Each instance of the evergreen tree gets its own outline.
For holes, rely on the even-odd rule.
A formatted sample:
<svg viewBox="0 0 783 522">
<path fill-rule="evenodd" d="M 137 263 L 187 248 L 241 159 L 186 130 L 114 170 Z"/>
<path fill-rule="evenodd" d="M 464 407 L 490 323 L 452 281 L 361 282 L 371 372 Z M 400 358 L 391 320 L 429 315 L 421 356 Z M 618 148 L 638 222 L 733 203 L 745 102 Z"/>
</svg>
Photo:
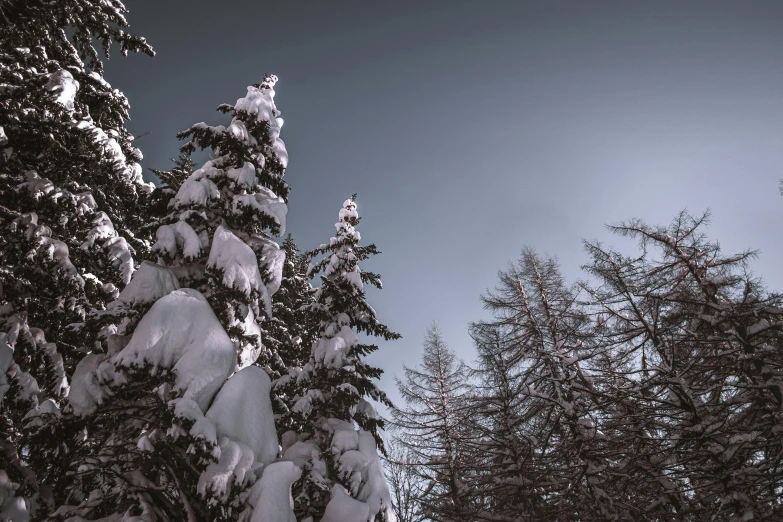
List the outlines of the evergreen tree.
<svg viewBox="0 0 783 522">
<path fill-rule="evenodd" d="M 144 40 L 126 32 L 125 8 L 119 1 L 69 0 L 55 3 L 35 0 L 27 2 L 7 1 L 2 4 L 3 31 L 0 35 L 0 82 L 4 87 L 0 99 L 0 324 L 0 351 L 4 352 L 2 367 L 7 390 L 0 383 L 0 396 L 9 393 L 0 408 L 1 453 L 9 457 L 0 461 L 0 471 L 21 496 L 8 503 L 11 514 L 0 508 L 0 518 L 16 520 L 41 517 L 54 502 L 53 492 L 62 476 L 63 456 L 76 441 L 61 438 L 57 424 L 70 373 L 100 332 L 84 329 L 85 319 L 107 305 L 130 279 L 134 266 L 134 250 L 142 252 L 146 246 L 131 233 L 139 222 L 150 186 L 143 182 L 138 162 L 141 157 L 124 125 L 129 109 L 127 99 L 104 80 L 101 53 L 108 57 L 111 44 L 118 43 L 122 53 L 139 52 L 154 54 Z"/>
<path fill-rule="evenodd" d="M 296 489 L 297 513 L 300 517 L 323 515 L 323 521 L 339 522 L 344 505 L 353 503 L 359 511 L 369 509 L 368 516 L 390 521 L 393 514 L 390 496 L 376 446 L 382 444 L 379 430 L 383 428 L 383 422 L 366 398 L 390 405 L 389 401 L 374 381 L 380 377 L 382 371 L 369 365 L 362 358 L 378 349 L 377 345 L 362 343 L 355 332 L 390 340 L 400 337 L 378 321 L 375 311 L 367 304 L 364 285 L 369 284 L 381 289 L 380 276 L 360 269 L 358 263 L 379 252 L 375 245 L 359 246 L 360 235 L 356 228 L 359 222 L 354 195 L 343 203 L 335 228 L 337 232 L 328 245 L 324 245 L 315 252 L 330 254 L 314 266 L 315 273 L 321 273 L 321 285 L 315 293 L 311 309 L 318 324 L 318 338 L 312 345 L 309 361 L 295 379 L 304 382 L 305 389 L 292 408 L 307 429 L 305 433 L 287 432 L 283 438 L 284 452 L 293 454 L 304 449 L 309 461 L 302 481 Z"/>
<path fill-rule="evenodd" d="M 175 195 L 185 181 L 188 179 L 195 169 L 196 163 L 192 160 L 190 151 L 186 149 L 180 151 L 180 154 L 176 160 L 172 160 L 174 165 L 170 170 L 166 171 L 151 169 L 154 174 L 156 174 L 165 188 L 168 194 Z"/>
<path fill-rule="evenodd" d="M 474 520 L 480 510 L 476 500 L 476 490 L 472 478 L 476 467 L 471 449 L 472 433 L 468 431 L 472 390 L 470 386 L 469 369 L 447 346 L 437 326 L 433 326 L 428 331 L 425 339 L 421 365 L 417 369 L 405 367 L 405 381 L 398 380 L 398 389 L 406 403 L 406 407 L 393 410 L 395 425 L 400 431 L 401 441 L 415 463 L 414 471 L 421 481 L 423 490 L 420 501 L 425 508 L 426 516 L 434 521 L 465 522 Z"/>
<path fill-rule="evenodd" d="M 172 267 L 184 285 L 198 289 L 206 296 L 236 346 L 239 368 L 255 363 L 265 367 L 271 375 L 279 376 L 284 367 L 274 347 L 275 341 L 265 330 L 264 322 L 272 317 L 272 296 L 280 287 L 285 254 L 269 236 L 284 233 L 287 208 L 288 187 L 283 178 L 288 156 L 279 134 L 283 121 L 274 104 L 275 76 L 266 76 L 263 83 L 249 87 L 247 96 L 239 99 L 235 106 L 223 105 L 218 110 L 233 115 L 229 127 L 198 124 L 178 136 L 191 139 L 183 146 L 178 171 L 186 172 L 190 152 L 197 146 L 213 148 L 212 158 L 184 181 L 168 206 L 174 211 L 161 219 L 153 251 L 159 254 L 160 262 Z"/>
<path fill-rule="evenodd" d="M 279 134 L 282 121 L 274 104 L 274 76 L 267 76 L 262 84 L 251 86 L 235 106 L 222 106 L 220 110 L 233 114 L 229 127 L 199 124 L 180 135 L 191 140 L 183 148 L 185 160 L 196 145 L 213 148 L 211 159 L 184 180 L 168 205 L 170 211 L 160 219 L 153 251 L 159 255 L 159 264 L 144 262 L 127 287 L 102 315 L 112 330 L 107 354 L 88 356 L 78 364 L 69 400 L 73 412 L 62 421 L 68 427 L 84 425 L 88 435 L 70 462 L 75 481 L 68 498 L 56 510 L 60 517 L 79 516 L 92 519 L 110 516 L 143 515 L 163 520 L 181 519 L 184 513 L 188 521 L 250 519 L 257 498 L 248 489 L 260 479 L 261 470 L 278 456 L 278 445 L 270 399 L 271 383 L 268 375 L 282 370 L 273 345 L 265 342 L 264 322 L 271 321 L 271 297 L 280 285 L 284 254 L 268 234 L 281 234 L 285 226 L 287 186 L 282 179 L 287 156 Z"/>
<path fill-rule="evenodd" d="M 277 414 L 276 422 L 279 436 L 288 431 L 300 432 L 307 431 L 302 416 L 291 410 L 297 397 L 301 397 L 305 392 L 306 382 L 295 377 L 301 374 L 303 368 L 309 361 L 312 346 L 318 337 L 318 323 L 312 309 L 315 290 L 310 283 L 311 277 L 309 261 L 312 255 L 308 253 L 300 253 L 290 233 L 282 245 L 285 256 L 280 289 L 273 295 L 273 317 L 268 329 L 271 337 L 277 341 L 275 348 L 288 372 L 275 382 L 273 400 Z"/>
</svg>

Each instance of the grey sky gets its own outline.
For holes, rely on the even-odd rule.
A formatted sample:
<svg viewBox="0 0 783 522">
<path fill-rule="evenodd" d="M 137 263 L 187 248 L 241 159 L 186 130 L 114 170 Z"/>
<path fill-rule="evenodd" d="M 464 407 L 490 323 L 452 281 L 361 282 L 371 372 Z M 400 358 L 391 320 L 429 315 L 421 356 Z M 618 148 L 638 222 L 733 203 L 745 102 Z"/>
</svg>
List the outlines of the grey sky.
<svg viewBox="0 0 783 522">
<path fill-rule="evenodd" d="M 580 239 L 610 240 L 602 225 L 633 217 L 666 224 L 680 209 L 714 212 L 709 232 L 728 251 L 758 248 L 763 256 L 753 265 L 772 287 L 783 288 L 780 272 L 783 201 L 777 191 L 783 172 L 783 2 L 654 1 L 314 2 L 128 0 L 130 25 L 156 48 L 158 57 L 114 58 L 108 79 L 130 97 L 133 134 L 152 133 L 138 140 L 147 167 L 166 168 L 177 153 L 176 132 L 198 121 L 223 123 L 214 107 L 233 102 L 267 71 L 279 75 L 276 100 L 286 122 L 282 134 L 292 158 L 286 175 L 291 186 L 288 229 L 305 249 L 329 240 L 342 200 L 358 191 L 362 236 L 384 252 L 367 267 L 382 274 L 386 289 L 369 296 L 381 319 L 405 338 L 385 345 L 372 361 L 386 370 L 382 386 L 396 400 L 392 375 L 418 362 L 424 331 L 432 320 L 439 321 L 450 345 L 469 361 L 474 356 L 466 325 L 484 316 L 478 296 L 495 283 L 496 273 L 527 244 L 559 258 L 567 277 L 580 277 L 578 267 L 586 261 Z"/>
</svg>

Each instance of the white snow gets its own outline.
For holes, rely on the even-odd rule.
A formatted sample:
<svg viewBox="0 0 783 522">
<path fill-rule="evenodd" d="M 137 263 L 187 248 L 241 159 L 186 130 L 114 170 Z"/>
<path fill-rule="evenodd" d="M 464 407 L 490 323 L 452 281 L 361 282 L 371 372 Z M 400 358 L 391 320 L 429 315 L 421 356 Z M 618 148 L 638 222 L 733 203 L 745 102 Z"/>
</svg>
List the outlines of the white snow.
<svg viewBox="0 0 783 522">
<path fill-rule="evenodd" d="M 18 489 L 19 485 L 11 482 L 5 470 L 0 469 L 0 520 L 12 522 L 28 522 L 29 518 L 29 513 L 24 498 L 15 496 L 14 492 Z"/>
<path fill-rule="evenodd" d="M 260 253 L 260 262 L 269 280 L 266 284 L 267 294 L 270 296 L 275 294 L 279 289 L 282 282 L 282 274 L 285 261 L 285 251 L 281 249 L 275 241 L 257 235 L 253 235 L 248 239 L 247 243 L 255 252 Z"/>
<path fill-rule="evenodd" d="M 284 143 L 279 137 L 284 122 L 275 106 L 274 101 L 275 92 L 273 88 L 277 80 L 276 76 L 271 76 L 258 88 L 250 85 L 246 96 L 237 100 L 234 106 L 236 111 L 244 111 L 253 116 L 259 121 L 267 121 L 270 135 L 272 139 L 272 149 L 285 169 L 288 164 L 288 155 Z M 232 132 L 237 135 L 238 129 Z"/>
<path fill-rule="evenodd" d="M 45 415 L 50 415 L 56 417 L 61 417 L 61 413 L 57 404 L 51 399 L 46 399 L 41 404 L 34 407 L 24 416 L 23 420 L 26 420 L 25 427 L 29 428 L 43 425 L 43 421 L 41 417 Z"/>
<path fill-rule="evenodd" d="M 286 226 L 287 206 L 284 200 L 269 189 L 262 187 L 257 187 L 257 191 L 253 194 L 234 195 L 233 200 L 233 209 L 235 213 L 241 213 L 241 207 L 248 207 L 259 211 L 273 218 L 275 222 L 278 226 L 280 235 L 284 234 Z"/>
<path fill-rule="evenodd" d="M 194 259 L 198 257 L 200 253 L 202 245 L 201 239 L 187 222 L 183 221 L 170 225 L 163 225 L 159 227 L 156 233 L 157 242 L 153 246 L 153 251 L 166 253 L 170 256 L 175 256 L 178 248 L 181 248 L 185 259 Z"/>
<path fill-rule="evenodd" d="M 287 448 L 283 456 L 284 460 L 292 461 L 300 465 L 304 465 L 304 463 L 312 461 L 313 457 L 319 455 L 320 451 L 318 447 L 315 443 L 309 442 L 297 441 Z"/>
<path fill-rule="evenodd" d="M 112 222 L 108 215 L 104 212 L 98 212 L 95 216 L 92 221 L 93 228 L 88 232 L 86 240 L 81 246 L 82 249 L 86 249 L 94 246 L 95 241 L 99 239 L 107 239 L 116 235 L 116 232 Z"/>
<path fill-rule="evenodd" d="M 151 364 L 154 372 L 156 368 L 172 368 L 176 374 L 175 390 L 184 392 L 184 397 L 193 399 L 202 411 L 206 410 L 212 398 L 233 371 L 236 364 L 236 353 L 233 344 L 219 322 L 206 299 L 197 290 L 185 288 L 174 291 L 158 300 L 139 323 L 130 342 L 121 352 L 111 359 L 117 366 L 139 366 L 145 363 Z"/>
<path fill-rule="evenodd" d="M 238 355 L 239 359 L 237 371 L 249 366 L 257 360 L 263 348 L 260 343 L 261 333 L 260 327 L 256 321 L 254 311 L 248 308 L 246 318 L 241 322 L 244 335 L 251 337 L 255 336 L 260 341 L 257 343 L 249 342 L 240 348 Z"/>
<path fill-rule="evenodd" d="M 334 337 L 329 339 L 321 338 L 314 343 L 313 350 L 313 354 L 316 364 L 321 364 L 325 367 L 330 368 L 341 368 L 346 360 L 347 356 L 349 350 L 358 343 L 358 338 L 348 325 L 343 325 Z M 336 323 L 332 323 L 331 327 L 333 332 Z"/>
<path fill-rule="evenodd" d="M 175 208 L 188 205 L 205 206 L 210 199 L 220 199 L 220 192 L 216 185 L 208 178 L 205 169 L 203 168 L 194 172 L 185 180 L 172 201 L 172 203 Z"/>
<path fill-rule="evenodd" d="M 268 464 L 276 459 L 278 452 L 278 444 L 270 396 L 271 382 L 265 371 L 258 366 L 248 366 L 235 374 L 223 385 L 205 416 L 214 423 L 218 437 L 226 436 L 237 442 L 242 442 L 252 449 L 257 462 Z"/>
<path fill-rule="evenodd" d="M 341 485 L 335 485 L 332 490 L 331 499 L 327 506 L 321 522 L 367 522 L 370 517 L 370 508 L 366 503 L 358 501 L 350 497 Z"/>
<path fill-rule="evenodd" d="M 175 290 L 180 288 L 178 280 L 171 270 L 156 264 L 149 261 L 143 261 L 134 274 L 130 282 L 125 287 L 120 294 L 118 300 L 129 305 L 135 305 L 152 303 Z"/>
<path fill-rule="evenodd" d="M 294 504 L 291 492 L 291 485 L 301 477 L 302 470 L 293 463 L 284 461 L 271 464 L 265 468 L 260 480 L 253 486 L 249 501 L 254 508 L 251 522 L 297 522 L 293 510 Z"/>
<path fill-rule="evenodd" d="M 372 434 L 363 430 L 359 430 L 359 451 L 367 457 L 369 462 L 363 475 L 362 486 L 357 496 L 358 500 L 365 502 L 369 509 L 369 521 L 373 522 L 378 514 L 383 512 L 387 521 L 391 522 L 396 521 L 390 494 L 382 463 L 378 454 L 376 443 Z"/>
<path fill-rule="evenodd" d="M 69 402 L 73 408 L 75 414 L 81 416 L 87 415 L 91 413 L 110 395 L 107 389 L 100 383 L 97 372 L 98 367 L 104 362 L 105 356 L 101 354 L 88 354 L 79 361 L 76 367 L 72 378 L 70 391 L 68 397 Z"/>
<path fill-rule="evenodd" d="M 75 80 L 70 72 L 66 70 L 59 70 L 49 74 L 49 80 L 45 88 L 53 93 L 55 102 L 63 106 L 70 111 L 74 110 L 74 106 L 76 94 L 80 86 L 78 81 Z"/>
<path fill-rule="evenodd" d="M 212 245 L 207 263 L 207 268 L 215 268 L 223 271 L 223 283 L 227 286 L 238 290 L 249 296 L 254 292 L 266 292 L 259 270 L 258 261 L 254 252 L 248 245 L 226 228 L 219 226 L 214 234 Z"/>
<path fill-rule="evenodd" d="M 13 362 L 13 355 L 14 351 L 4 338 L 6 333 L 2 333 L 0 339 L 0 406 L 2 408 L 3 398 L 10 386 L 10 385 L 7 379 L 7 373 Z"/>
<path fill-rule="evenodd" d="M 236 483 L 242 487 L 245 483 L 246 476 L 254 461 L 253 450 L 243 443 L 234 441 L 227 437 L 221 437 L 219 441 L 220 455 L 218 463 L 210 463 L 207 468 L 200 476 L 197 488 L 198 493 L 203 496 L 209 492 L 221 499 L 222 502 L 226 502 L 232 485 Z"/>
<path fill-rule="evenodd" d="M 249 162 L 245 162 L 241 168 L 230 168 L 226 170 L 227 177 L 235 182 L 238 187 L 251 190 L 255 187 L 257 182 L 255 166 Z M 236 124 L 240 124 L 245 133 L 245 140 L 247 137 L 247 131 L 241 121 L 236 122 Z"/>
<path fill-rule="evenodd" d="M 133 250 L 129 245 L 124 237 L 113 237 L 104 243 L 103 247 L 108 250 L 108 256 L 110 260 L 119 270 L 122 282 L 126 284 L 130 282 L 134 269 Z"/>
</svg>

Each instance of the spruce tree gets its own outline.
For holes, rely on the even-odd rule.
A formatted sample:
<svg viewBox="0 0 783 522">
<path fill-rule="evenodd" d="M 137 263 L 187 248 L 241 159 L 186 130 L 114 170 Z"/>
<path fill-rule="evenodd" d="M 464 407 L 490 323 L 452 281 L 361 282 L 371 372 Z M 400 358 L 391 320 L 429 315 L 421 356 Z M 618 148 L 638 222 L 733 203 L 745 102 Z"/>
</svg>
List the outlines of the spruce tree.
<svg viewBox="0 0 783 522">
<path fill-rule="evenodd" d="M 265 367 L 271 375 L 278 376 L 285 370 L 274 346 L 275 340 L 264 330 L 272 315 L 272 296 L 280 288 L 285 254 L 270 237 L 284 233 L 289 189 L 283 178 L 288 156 L 279 134 L 283 121 L 274 104 L 274 85 L 278 78 L 267 75 L 262 83 L 249 87 L 247 96 L 239 99 L 235 105 L 222 105 L 218 110 L 233 115 L 229 127 L 198 124 L 179 134 L 180 138 L 190 139 L 183 147 L 178 170 L 186 173 L 189 154 L 197 147 L 213 149 L 212 158 L 184 180 L 169 204 L 170 213 L 161 219 L 153 251 L 159 255 L 160 262 L 173 268 L 184 285 L 198 289 L 206 296 L 236 346 L 239 368 L 255 363 Z"/>
<path fill-rule="evenodd" d="M 391 405 L 386 396 L 375 383 L 383 371 L 370 365 L 362 358 L 378 349 L 377 345 L 362 343 L 356 333 L 392 340 L 401 337 L 379 322 L 375 312 L 366 301 L 365 283 L 381 288 L 380 276 L 360 269 L 359 263 L 379 253 L 375 245 L 359 246 L 361 237 L 356 228 L 359 222 L 354 195 L 345 201 L 339 213 L 335 237 L 314 252 L 327 255 L 314 266 L 314 271 L 321 274 L 321 285 L 315 293 L 311 309 L 318 324 L 318 338 L 313 342 L 308 362 L 294 378 L 304 383 L 303 394 L 296 398 L 292 411 L 298 415 L 307 432 L 288 431 L 283 438 L 284 455 L 306 457 L 305 475 L 295 492 L 298 517 L 323 516 L 323 520 L 337 522 L 348 505 L 366 517 L 378 517 L 382 520 L 390 520 L 393 515 L 391 500 L 377 448 L 383 448 L 380 433 L 384 423 L 367 399 Z"/>
<path fill-rule="evenodd" d="M 0 81 L 4 86 L 0 101 L 0 320 L 0 348 L 6 356 L 2 364 L 7 390 L 0 384 L 0 396 L 9 393 L 0 407 L 1 453 L 7 457 L 0 466 L 18 495 L 12 515 L 0 510 L 0 518 L 16 520 L 41 517 L 54 502 L 53 491 L 62 475 L 63 456 L 75 442 L 60 436 L 57 425 L 71 372 L 86 350 L 102 348 L 91 344 L 100 332 L 85 329 L 85 320 L 115 298 L 130 278 L 135 265 L 134 250 L 143 252 L 145 245 L 134 236 L 150 186 L 143 182 L 138 161 L 142 158 L 124 125 L 129 106 L 125 96 L 105 82 L 101 54 L 108 57 L 111 45 L 119 44 L 121 53 L 138 52 L 154 55 L 144 39 L 126 32 L 125 8 L 119 1 L 71 0 L 55 3 L 35 0 L 27 2 L 7 1 L 2 4 L 3 31 L 0 35 Z"/>
<path fill-rule="evenodd" d="M 199 124 L 180 135 L 191 140 L 183 146 L 183 159 L 197 146 L 212 148 L 211 159 L 185 179 L 169 203 L 166 215 L 160 217 L 152 251 L 158 254 L 158 263 L 144 262 L 126 288 L 103 315 L 113 332 L 107 354 L 88 356 L 78 366 L 70 397 L 71 414 L 63 421 L 68 427 L 84 425 L 89 435 L 71 462 L 76 492 L 58 508 L 59 515 L 92 518 L 133 514 L 154 516 L 164 520 L 184 518 L 191 522 L 205 520 L 249 520 L 258 496 L 249 490 L 261 477 L 261 471 L 277 457 L 278 445 L 270 397 L 270 377 L 283 369 L 273 343 L 268 343 L 266 327 L 273 315 L 271 298 L 280 285 L 284 253 L 269 236 L 284 232 L 288 189 L 283 179 L 287 155 L 279 134 L 282 121 L 274 104 L 275 77 L 267 76 L 263 83 L 249 87 L 246 96 L 220 110 L 233 114 L 229 127 Z M 97 462 L 111 463 L 109 475 Z"/>
<path fill-rule="evenodd" d="M 306 383 L 297 377 L 309 360 L 312 346 L 318 336 L 318 323 L 312 309 L 315 289 L 311 286 L 310 253 L 300 253 L 290 233 L 281 247 L 285 254 L 280 290 L 273 295 L 273 317 L 268 329 L 270 335 L 276 342 L 275 348 L 287 372 L 274 382 L 273 399 L 277 414 L 276 421 L 279 436 L 288 431 L 300 432 L 306 431 L 303 417 L 291 410 L 297 398 L 304 394 Z"/>
</svg>

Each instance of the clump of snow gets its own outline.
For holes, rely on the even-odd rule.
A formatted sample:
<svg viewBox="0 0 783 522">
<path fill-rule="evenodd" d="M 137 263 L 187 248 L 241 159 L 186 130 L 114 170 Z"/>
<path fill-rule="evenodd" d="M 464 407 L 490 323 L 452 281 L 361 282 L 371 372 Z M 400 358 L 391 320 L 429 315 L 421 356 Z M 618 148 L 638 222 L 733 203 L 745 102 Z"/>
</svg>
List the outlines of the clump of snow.
<svg viewBox="0 0 783 522">
<path fill-rule="evenodd" d="M 363 480 L 363 475 L 370 461 L 370 459 L 360 451 L 353 450 L 349 450 L 339 456 L 338 463 L 338 472 L 341 479 L 348 481 L 352 494 L 356 495 Z"/>
<path fill-rule="evenodd" d="M 218 437 L 226 436 L 235 441 L 244 443 L 252 449 L 257 462 L 268 464 L 276 459 L 278 451 L 278 444 L 270 396 L 271 382 L 265 371 L 258 366 L 248 366 L 235 374 L 223 385 L 205 416 L 214 423 Z"/>
<path fill-rule="evenodd" d="M 251 191 L 256 185 L 257 182 L 255 166 L 249 162 L 245 162 L 241 168 L 230 168 L 226 170 L 227 177 L 235 182 L 237 186 Z M 243 123 L 240 120 L 231 125 L 241 124 L 241 128 L 244 129 L 244 140 L 247 140 L 248 135 Z M 230 126 L 228 130 L 232 130 Z"/>
<path fill-rule="evenodd" d="M 29 428 L 43 425 L 43 421 L 42 417 L 48 415 L 56 417 L 61 417 L 61 413 L 57 404 L 52 399 L 46 399 L 41 404 L 34 407 L 24 416 L 23 421 L 27 421 L 24 427 Z"/>
<path fill-rule="evenodd" d="M 315 362 L 329 368 L 341 368 L 347 359 L 349 350 L 358 343 L 358 338 L 353 332 L 348 325 L 343 325 L 337 333 L 331 338 L 321 338 L 316 341 L 313 348 L 313 354 Z M 335 329 L 335 325 L 333 322 L 327 330 L 327 335 L 331 334 Z"/>
<path fill-rule="evenodd" d="M 127 242 L 126 238 L 118 237 L 113 237 L 104 243 L 103 247 L 108 250 L 108 256 L 110 260 L 115 266 L 119 268 L 121 279 L 125 285 L 130 282 L 134 269 L 133 250 Z"/>
<path fill-rule="evenodd" d="M 34 198 L 38 199 L 42 196 L 47 195 L 55 191 L 53 183 L 47 178 L 41 178 L 39 174 L 34 170 L 30 170 L 25 173 L 26 182 L 21 184 L 19 188 L 24 188 L 28 190 Z"/>
<path fill-rule="evenodd" d="M 300 465 L 304 465 L 304 463 L 311 462 L 314 456 L 318 456 L 320 452 L 319 448 L 315 443 L 309 442 L 297 441 L 287 448 L 283 456 L 284 460 L 292 461 Z"/>
<path fill-rule="evenodd" d="M 3 338 L 5 334 L 1 334 L 0 341 L 0 407 L 2 407 L 3 399 L 4 395 L 10 387 L 7 374 L 13 362 L 13 355 L 14 351 L 8 343 Z"/>
<path fill-rule="evenodd" d="M 233 484 L 244 486 L 247 474 L 254 462 L 254 454 L 253 450 L 241 442 L 234 441 L 224 436 L 219 439 L 220 455 L 217 463 L 210 463 L 206 470 L 201 474 L 197 487 L 197 492 L 203 496 L 209 493 L 218 498 L 223 502 L 227 502 L 229 493 Z"/>
<path fill-rule="evenodd" d="M 87 415 L 93 412 L 98 405 L 102 404 L 105 399 L 110 396 L 109 391 L 101 384 L 97 372 L 98 367 L 104 362 L 105 356 L 101 354 L 88 354 L 79 361 L 76 367 L 72 378 L 70 391 L 68 397 L 69 402 L 72 407 L 75 414 L 81 416 Z"/>
<path fill-rule="evenodd" d="M 370 508 L 366 503 L 355 500 L 348 495 L 342 486 L 336 484 L 332 490 L 331 499 L 327 506 L 321 522 L 367 522 L 370 518 Z"/>
<path fill-rule="evenodd" d="M 369 506 L 369 521 L 373 522 L 379 513 L 384 513 L 386 520 L 394 520 L 394 515 L 391 497 L 381 460 L 378 453 L 375 439 L 371 433 L 359 429 L 359 451 L 367 457 L 368 461 L 367 467 L 362 474 L 362 486 L 356 498 Z"/>
<path fill-rule="evenodd" d="M 107 239 L 116 235 L 116 232 L 112 222 L 108 215 L 104 212 L 98 212 L 95 216 L 92 221 L 93 228 L 88 232 L 86 240 L 82 245 L 83 250 L 94 246 L 95 241 L 99 239 Z"/>
<path fill-rule="evenodd" d="M 234 346 L 203 295 L 194 289 L 178 289 L 156 301 L 139 323 L 128 345 L 111 360 L 118 366 L 141 366 L 146 363 L 152 365 L 154 371 L 158 368 L 171 368 L 176 374 L 175 391 L 181 391 L 184 397 L 192 399 L 205 412 L 212 398 L 235 368 L 236 354 Z"/>
<path fill-rule="evenodd" d="M 275 106 L 274 101 L 275 92 L 273 88 L 277 81 L 277 76 L 272 75 L 265 78 L 260 87 L 249 86 L 246 97 L 238 99 L 233 108 L 237 111 L 244 111 L 258 120 L 267 122 L 272 145 L 272 149 L 283 167 L 287 167 L 288 157 L 284 142 L 280 138 L 280 132 L 284 122 Z"/>
<path fill-rule="evenodd" d="M 275 294 L 279 289 L 282 283 L 282 275 L 286 254 L 274 241 L 266 241 L 263 247 L 261 260 L 267 270 L 270 279 L 266 285 L 267 291 L 270 296 Z"/>
<path fill-rule="evenodd" d="M 49 74 L 49 79 L 45 88 L 53 93 L 54 101 L 70 111 L 74 110 L 74 106 L 76 94 L 79 88 L 79 82 L 74 79 L 72 74 L 66 70 L 59 70 Z"/>
<path fill-rule="evenodd" d="M 39 238 L 41 247 L 39 251 L 44 253 L 51 259 L 56 261 L 72 276 L 83 286 L 84 280 L 79 276 L 76 268 L 70 260 L 69 255 L 69 249 L 66 243 L 55 239 L 51 237 L 52 232 L 50 228 L 44 225 L 38 224 L 38 215 L 35 213 L 27 213 L 16 218 L 12 224 L 12 228 L 19 227 L 25 227 L 25 235 L 28 239 Z M 27 173 L 32 173 L 37 176 L 33 170 Z"/>
<path fill-rule="evenodd" d="M 284 461 L 271 464 L 265 468 L 260 480 L 253 486 L 249 500 L 253 508 L 253 514 L 251 522 L 297 522 L 293 510 L 294 504 L 291 492 L 291 485 L 301 477 L 302 470 L 293 463 Z"/>
<path fill-rule="evenodd" d="M 258 358 L 263 348 L 260 343 L 246 342 L 240 349 L 238 353 L 239 359 L 237 371 L 253 364 Z M 241 323 L 245 336 L 252 337 L 261 338 L 261 331 L 260 327 L 256 321 L 254 311 L 247 307 L 247 315 Z"/>
<path fill-rule="evenodd" d="M 280 236 L 285 233 L 287 212 L 288 208 L 285 200 L 266 187 L 257 187 L 256 192 L 252 194 L 238 195 L 234 196 L 233 201 L 234 212 L 239 212 L 240 208 L 244 206 L 257 210 L 273 218 L 278 227 Z"/>
<path fill-rule="evenodd" d="M 356 431 L 353 426 L 347 423 L 343 423 L 336 426 L 331 442 L 331 450 L 335 455 L 339 455 L 345 452 L 357 449 L 359 444 L 359 435 Z M 337 419 L 330 419 L 330 423 L 334 425 L 336 420 Z"/>
<path fill-rule="evenodd" d="M 179 281 L 172 271 L 166 268 L 149 261 L 143 261 L 134 274 L 131 280 L 125 287 L 119 295 L 119 301 L 129 305 L 135 305 L 152 303 L 175 290 L 180 288 Z"/>
<path fill-rule="evenodd" d="M 12 482 L 4 469 L 0 469 L 0 520 L 15 522 L 28 522 L 30 518 L 28 507 L 24 498 L 15 496 L 15 491 L 19 488 L 18 484 Z"/>
<path fill-rule="evenodd" d="M 207 268 L 215 268 L 223 272 L 223 282 L 226 286 L 234 288 L 249 296 L 253 292 L 261 292 L 262 280 L 258 266 L 258 261 L 254 252 L 248 245 L 226 228 L 219 226 L 214 234 L 212 246 L 207 264 Z"/>
<path fill-rule="evenodd" d="M 186 260 L 197 258 L 201 252 L 202 242 L 198 235 L 188 223 L 184 221 L 180 221 L 174 224 L 160 226 L 156 233 L 156 242 L 153 246 L 153 251 L 164 253 L 172 257 L 176 255 L 178 248 L 182 248 L 183 256 Z"/>
<path fill-rule="evenodd" d="M 207 176 L 208 169 L 204 168 L 200 169 L 191 174 L 184 182 L 172 201 L 172 203 L 175 208 L 188 205 L 206 206 L 208 199 L 220 199 L 220 192 L 216 185 Z"/>
</svg>

